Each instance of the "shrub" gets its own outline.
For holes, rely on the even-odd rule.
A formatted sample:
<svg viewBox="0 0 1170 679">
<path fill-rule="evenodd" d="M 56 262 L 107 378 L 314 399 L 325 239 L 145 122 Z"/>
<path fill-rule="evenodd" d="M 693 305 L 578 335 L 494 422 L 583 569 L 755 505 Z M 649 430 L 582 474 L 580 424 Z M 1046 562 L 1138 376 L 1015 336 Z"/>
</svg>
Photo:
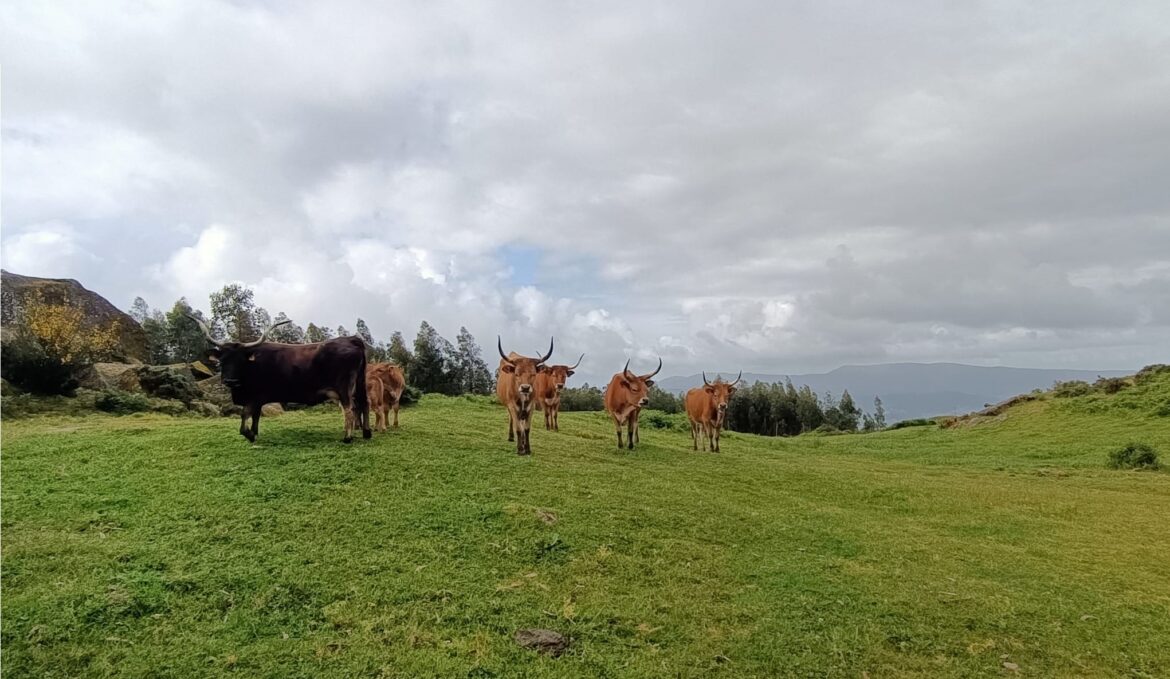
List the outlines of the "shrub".
<svg viewBox="0 0 1170 679">
<path fill-rule="evenodd" d="M 1107 394 L 1114 394 L 1124 389 L 1129 386 L 1129 382 L 1125 378 L 1119 377 L 1099 377 L 1097 381 L 1093 384 L 1093 390 Z"/>
<path fill-rule="evenodd" d="M 195 400 L 200 400 L 203 394 L 191 376 L 166 367 L 159 367 L 149 366 L 138 369 L 138 378 L 143 390 L 152 395 L 162 399 L 171 399 L 181 401 L 185 404 L 189 404 Z"/>
<path fill-rule="evenodd" d="M 400 400 L 401 406 L 410 406 L 418 403 L 422 397 L 423 392 L 415 386 L 406 385 L 401 395 Z"/>
<path fill-rule="evenodd" d="M 95 400 L 95 407 L 99 410 L 116 414 L 126 414 L 151 410 L 150 400 L 144 395 L 113 389 L 101 391 Z"/>
<path fill-rule="evenodd" d="M 1152 364 L 1144 367 L 1134 375 L 1134 380 L 1136 384 L 1143 385 L 1154 381 L 1159 375 L 1170 374 L 1170 365 L 1166 364 Z"/>
<path fill-rule="evenodd" d="M 1054 383 L 1053 390 L 1054 396 L 1060 398 L 1067 398 L 1083 396 L 1091 393 L 1093 389 L 1087 382 L 1079 380 L 1072 380 L 1068 381 L 1058 381 Z"/>
<path fill-rule="evenodd" d="M 72 395 L 78 386 L 78 380 L 73 376 L 78 366 L 70 362 L 65 362 L 51 355 L 32 337 L 22 336 L 3 344 L 1 361 L 3 368 L 3 377 L 19 388 L 40 395 Z"/>
<path fill-rule="evenodd" d="M 1109 455 L 1109 467 L 1116 469 L 1126 469 L 1155 470 L 1159 468 L 1158 455 L 1152 446 L 1142 443 L 1131 443 L 1123 447 L 1113 451 Z"/>
<path fill-rule="evenodd" d="M 898 429 L 910 427 L 929 426 L 936 424 L 933 420 L 922 418 L 918 418 L 916 419 L 910 419 L 897 422 L 890 426 L 889 429 Z"/>
<path fill-rule="evenodd" d="M 681 416 L 654 410 L 647 410 L 640 418 L 639 423 L 655 429 L 664 430 L 681 430 L 685 429 L 689 431 L 689 426 L 682 422 Z"/>
</svg>

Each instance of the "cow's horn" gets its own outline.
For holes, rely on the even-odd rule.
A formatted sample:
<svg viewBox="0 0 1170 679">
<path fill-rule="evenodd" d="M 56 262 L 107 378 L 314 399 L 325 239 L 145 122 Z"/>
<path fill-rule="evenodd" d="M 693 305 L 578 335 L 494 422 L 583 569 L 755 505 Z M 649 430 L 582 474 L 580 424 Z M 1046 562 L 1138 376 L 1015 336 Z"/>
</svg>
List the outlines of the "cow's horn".
<svg viewBox="0 0 1170 679">
<path fill-rule="evenodd" d="M 540 359 L 536 362 L 539 364 L 546 362 L 552 355 L 554 350 L 554 338 L 550 337 L 550 346 L 547 354 L 546 354 Z"/>
<path fill-rule="evenodd" d="M 710 383 L 705 376 L 705 372 L 704 370 L 702 374 L 704 383 L 706 386 L 710 386 Z"/>
<path fill-rule="evenodd" d="M 514 364 L 504 353 L 502 349 L 502 341 L 499 335 L 497 337 L 497 345 L 499 354 L 504 361 L 510 365 Z"/>
<path fill-rule="evenodd" d="M 634 379 L 633 375 L 629 373 L 628 368 L 629 363 L 631 359 L 627 359 L 627 363 L 623 369 L 623 375 L 628 379 Z"/>
<path fill-rule="evenodd" d="M 209 328 L 203 320 L 191 314 L 185 313 L 184 315 L 193 321 L 196 322 L 209 342 L 215 345 L 217 348 L 222 346 L 222 344 L 213 338 Z"/>
<path fill-rule="evenodd" d="M 279 326 L 291 323 L 291 319 L 288 319 L 271 324 L 261 335 L 260 338 L 252 342 L 242 344 L 242 348 L 251 348 L 259 345 L 266 341 L 269 332 Z"/>
<path fill-rule="evenodd" d="M 580 365 L 584 355 L 584 352 L 579 358 L 577 362 L 572 366 L 569 367 L 569 370 L 573 370 Z"/>
<path fill-rule="evenodd" d="M 659 363 L 657 369 L 653 372 L 642 377 L 642 379 L 648 379 L 654 376 L 659 373 L 662 367 L 662 360 L 659 356 Z"/>
<path fill-rule="evenodd" d="M 742 370 L 740 370 L 735 381 L 732 383 L 732 387 L 733 386 L 737 384 L 741 381 L 742 375 Z"/>
</svg>

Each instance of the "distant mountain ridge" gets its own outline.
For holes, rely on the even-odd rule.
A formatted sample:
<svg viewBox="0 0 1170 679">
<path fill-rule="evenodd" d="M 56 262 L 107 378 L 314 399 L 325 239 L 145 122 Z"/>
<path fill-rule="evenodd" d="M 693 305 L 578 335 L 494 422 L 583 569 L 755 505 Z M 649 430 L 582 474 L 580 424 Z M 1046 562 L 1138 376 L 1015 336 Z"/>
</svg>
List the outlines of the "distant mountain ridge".
<svg viewBox="0 0 1170 679">
<path fill-rule="evenodd" d="M 1137 370 L 1088 370 L 988 367 L 954 363 L 891 363 L 871 365 L 846 365 L 826 373 L 784 375 L 753 373 L 745 373 L 743 379 L 749 384 L 759 381 L 767 383 L 782 382 L 789 378 L 797 387 L 806 384 L 822 397 L 828 391 L 838 398 L 846 388 L 860 408 L 872 412 L 875 395 L 881 397 L 889 424 L 902 419 L 967 413 L 1018 394 L 1051 387 L 1054 381 L 1077 380 L 1093 381 L 1100 377 L 1114 377 L 1132 374 Z M 702 384 L 701 374 L 686 376 L 674 376 L 657 381 L 662 389 L 676 393 Z M 720 373 L 727 379 L 733 379 L 737 371 Z M 716 373 L 708 372 L 708 379 L 714 379 Z"/>
</svg>

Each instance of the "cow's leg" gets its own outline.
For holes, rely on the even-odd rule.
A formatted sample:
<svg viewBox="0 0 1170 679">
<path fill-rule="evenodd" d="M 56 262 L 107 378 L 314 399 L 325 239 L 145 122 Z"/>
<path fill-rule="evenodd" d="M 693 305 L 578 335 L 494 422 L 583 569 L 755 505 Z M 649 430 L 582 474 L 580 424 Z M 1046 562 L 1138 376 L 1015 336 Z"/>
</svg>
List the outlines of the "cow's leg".
<svg viewBox="0 0 1170 679">
<path fill-rule="evenodd" d="M 709 443 L 709 448 L 710 452 L 717 452 L 716 447 L 716 431 L 713 425 L 708 424 L 706 430 Z"/>
<path fill-rule="evenodd" d="M 508 439 L 509 442 L 513 442 L 515 439 L 515 434 L 516 428 L 515 419 L 511 406 L 508 409 L 509 420 Z"/>
<path fill-rule="evenodd" d="M 255 404 L 252 409 L 251 437 L 250 440 L 255 441 L 258 436 L 259 422 L 262 412 L 262 404 Z"/>
<path fill-rule="evenodd" d="M 344 394 L 338 399 L 339 404 L 344 416 L 344 432 L 343 443 L 352 443 L 353 439 L 353 431 L 355 424 L 355 414 L 353 408 L 353 403 L 351 399 L 346 398 L 350 394 Z"/>
<path fill-rule="evenodd" d="M 251 413 L 252 405 L 245 405 L 242 410 L 240 428 L 240 434 L 251 442 L 255 442 L 255 435 L 247 426 L 247 420 Z"/>
<path fill-rule="evenodd" d="M 633 428 L 633 442 L 640 445 L 639 420 L 636 413 L 632 420 Z"/>
<path fill-rule="evenodd" d="M 531 404 L 529 404 L 529 410 L 520 409 L 517 414 L 517 422 L 518 426 L 517 433 L 517 453 L 520 455 L 526 455 L 531 454 L 530 442 L 531 420 Z"/>
<path fill-rule="evenodd" d="M 621 422 L 616 415 L 613 417 L 614 421 L 617 439 L 617 446 L 619 449 L 623 448 L 622 433 L 621 426 Z"/>
<path fill-rule="evenodd" d="M 696 422 L 692 419 L 690 422 L 690 428 L 692 436 L 693 450 L 697 452 L 698 450 L 698 436 L 696 428 Z"/>
<path fill-rule="evenodd" d="M 636 417 L 632 416 L 627 421 L 627 448 L 633 451 L 635 443 L 636 421 Z"/>
<path fill-rule="evenodd" d="M 396 429 L 399 427 L 398 412 L 399 414 L 399 399 L 395 399 L 392 404 L 393 418 L 392 426 Z"/>
<path fill-rule="evenodd" d="M 559 404 L 558 404 L 552 408 L 552 427 L 554 431 L 559 431 Z"/>
<path fill-rule="evenodd" d="M 713 434 L 714 446 L 713 451 L 717 453 L 721 452 L 720 447 L 720 443 L 721 427 L 715 426 Z"/>
</svg>

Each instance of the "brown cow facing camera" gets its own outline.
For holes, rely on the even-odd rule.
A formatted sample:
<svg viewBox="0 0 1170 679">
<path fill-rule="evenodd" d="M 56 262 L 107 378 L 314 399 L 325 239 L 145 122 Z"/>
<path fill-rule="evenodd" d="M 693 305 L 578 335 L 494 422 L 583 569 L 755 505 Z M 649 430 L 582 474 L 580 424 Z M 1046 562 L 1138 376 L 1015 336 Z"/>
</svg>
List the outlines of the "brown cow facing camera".
<svg viewBox="0 0 1170 679">
<path fill-rule="evenodd" d="M 538 373 L 534 386 L 536 393 L 535 408 L 544 412 L 546 430 L 559 431 L 558 417 L 561 400 L 561 395 L 568 377 L 572 376 L 583 358 L 584 353 L 573 366 L 559 365 L 546 366 L 546 370 Z"/>
<path fill-rule="evenodd" d="M 531 415 L 535 399 L 535 382 L 538 374 L 548 369 L 544 364 L 553 353 L 553 341 L 550 337 L 550 347 L 548 353 L 540 358 L 525 357 L 513 352 L 505 355 L 502 349 L 502 341 L 498 336 L 497 346 L 501 358 L 497 378 L 497 398 L 507 408 L 509 415 L 509 426 L 508 441 L 516 441 L 518 455 L 528 455 L 532 453 L 530 445 Z"/>
<path fill-rule="evenodd" d="M 685 396 L 685 407 L 690 423 L 694 449 L 699 450 L 700 435 L 703 440 L 703 450 L 707 451 L 709 442 L 711 452 L 720 453 L 720 433 L 724 423 L 729 401 L 742 377 L 742 370 L 733 383 L 725 383 L 718 374 L 715 382 L 709 382 L 703 373 L 704 387 L 690 389 Z"/>
<path fill-rule="evenodd" d="M 651 378 L 660 372 L 663 361 L 659 358 L 658 368 L 651 373 L 639 377 L 628 371 L 629 359 L 622 372 L 614 375 L 607 387 L 604 398 L 605 409 L 614 420 L 617 437 L 618 449 L 622 448 L 622 424 L 628 425 L 628 449 L 632 450 L 639 440 L 638 429 L 639 411 L 649 403 L 649 390 L 654 384 Z"/>
<path fill-rule="evenodd" d="M 393 363 L 374 363 L 367 366 L 366 375 L 366 382 L 368 394 L 369 407 L 375 414 L 375 429 L 383 432 L 387 430 L 388 413 L 393 412 L 393 418 L 392 427 L 396 429 L 400 426 L 398 416 L 401 396 L 405 388 L 405 381 L 403 372 L 401 367 Z"/>
</svg>

